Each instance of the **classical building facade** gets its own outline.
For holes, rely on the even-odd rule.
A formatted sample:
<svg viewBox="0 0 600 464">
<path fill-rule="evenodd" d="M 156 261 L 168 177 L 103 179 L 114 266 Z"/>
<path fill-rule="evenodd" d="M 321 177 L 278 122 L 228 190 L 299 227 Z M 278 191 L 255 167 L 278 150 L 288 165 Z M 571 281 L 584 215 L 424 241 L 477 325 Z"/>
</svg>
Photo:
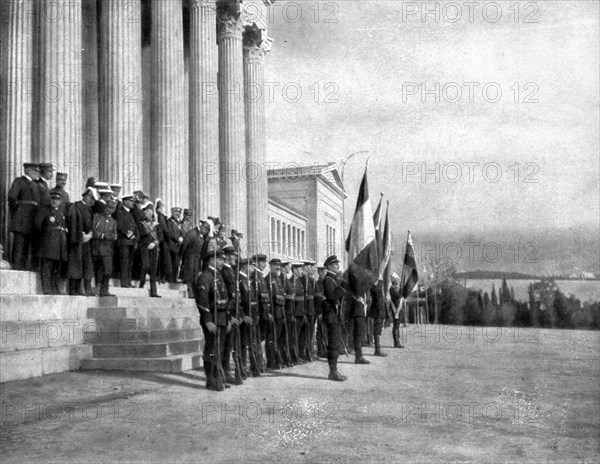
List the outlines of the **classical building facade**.
<svg viewBox="0 0 600 464">
<path fill-rule="evenodd" d="M 268 235 L 268 223 L 264 213 L 268 208 L 266 177 L 246 182 L 246 167 L 264 164 L 266 149 L 264 99 L 246 97 L 254 88 L 263 86 L 265 57 L 271 46 L 265 19 L 270 0 L 247 2 L 240 0 L 74 0 L 59 2 L 52 0 L 2 0 L 0 7 L 0 158 L 2 243 L 7 243 L 7 192 L 14 178 L 21 175 L 23 161 L 52 162 L 56 171 L 69 173 L 67 188 L 73 199 L 78 199 L 87 178 L 121 183 L 125 194 L 141 188 L 153 199 L 161 198 L 167 206 L 191 207 L 197 218 L 220 216 L 222 222 L 245 233 L 250 243 Z"/>
</svg>

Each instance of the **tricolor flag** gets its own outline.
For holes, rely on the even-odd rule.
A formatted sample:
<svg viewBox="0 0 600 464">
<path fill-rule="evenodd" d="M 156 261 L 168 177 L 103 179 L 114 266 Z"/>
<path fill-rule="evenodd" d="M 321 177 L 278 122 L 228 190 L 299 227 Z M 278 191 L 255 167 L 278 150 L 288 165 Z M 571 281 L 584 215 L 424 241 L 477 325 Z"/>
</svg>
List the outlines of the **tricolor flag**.
<svg viewBox="0 0 600 464">
<path fill-rule="evenodd" d="M 379 203 L 373 216 L 373 220 L 375 232 L 375 237 L 379 258 L 381 259 L 383 255 L 382 230 L 382 202 L 384 194 L 381 192 Z M 379 265 L 382 263 L 378 263 L 378 267 L 374 269 L 375 270 L 380 279 L 384 268 Z"/>
<path fill-rule="evenodd" d="M 402 296 L 405 298 L 408 297 L 418 283 L 418 276 L 413 243 L 411 235 L 409 230 L 408 234 L 404 264 Z"/>
<path fill-rule="evenodd" d="M 386 216 L 382 240 L 382 244 L 381 259 L 379 279 L 383 280 L 383 289 L 386 300 L 389 296 L 389 289 L 391 286 L 391 259 L 390 261 L 391 253 L 391 233 L 389 223 L 389 200 L 386 207 Z"/>
<path fill-rule="evenodd" d="M 379 264 L 379 258 L 372 212 L 369 197 L 367 175 L 367 168 L 365 168 L 365 172 L 360 186 L 356 208 L 354 216 L 346 243 L 346 250 L 348 253 L 348 282 L 350 290 L 355 296 L 360 297 L 374 284 L 377 279 L 377 271 Z"/>
</svg>

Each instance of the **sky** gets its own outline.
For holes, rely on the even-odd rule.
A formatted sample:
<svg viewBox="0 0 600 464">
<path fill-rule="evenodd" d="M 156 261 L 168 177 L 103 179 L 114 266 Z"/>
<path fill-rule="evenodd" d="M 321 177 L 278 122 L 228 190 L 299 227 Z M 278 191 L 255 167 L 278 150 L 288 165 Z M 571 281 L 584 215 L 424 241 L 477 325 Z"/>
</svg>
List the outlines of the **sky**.
<svg viewBox="0 0 600 464">
<path fill-rule="evenodd" d="M 339 161 L 360 150 L 347 163 L 343 178 L 349 195 L 345 217 L 351 218 L 365 162 L 369 159 L 369 184 L 373 210 L 382 191 L 390 202 L 391 229 L 423 234 L 434 231 L 491 233 L 498 230 L 598 229 L 600 210 L 599 167 L 599 1 L 483 2 L 471 7 L 465 2 L 424 2 L 427 9 L 440 12 L 422 16 L 422 2 L 350 0 L 334 2 L 303 1 L 275 3 L 265 17 L 274 44 L 266 59 L 265 80 L 274 93 L 265 92 L 267 123 L 267 154 L 268 162 L 313 164 Z"/>
</svg>

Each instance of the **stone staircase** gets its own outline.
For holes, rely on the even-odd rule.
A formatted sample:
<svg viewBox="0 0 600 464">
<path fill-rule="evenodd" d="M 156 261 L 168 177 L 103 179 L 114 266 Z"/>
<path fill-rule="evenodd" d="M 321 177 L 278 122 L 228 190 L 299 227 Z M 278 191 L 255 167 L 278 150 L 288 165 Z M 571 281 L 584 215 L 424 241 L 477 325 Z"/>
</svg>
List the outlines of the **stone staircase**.
<svg viewBox="0 0 600 464">
<path fill-rule="evenodd" d="M 115 297 L 89 297 L 53 295 L 42 295 L 39 274 L 20 271 L 0 271 L 0 382 L 24 379 L 64 371 L 82 369 L 97 369 L 175 372 L 198 367 L 200 363 L 202 338 L 197 309 L 193 300 L 188 298 L 185 286 L 161 284 L 158 289 L 160 299 L 149 297 L 149 289 L 120 288 L 117 281 L 111 281 L 110 291 Z"/>
</svg>

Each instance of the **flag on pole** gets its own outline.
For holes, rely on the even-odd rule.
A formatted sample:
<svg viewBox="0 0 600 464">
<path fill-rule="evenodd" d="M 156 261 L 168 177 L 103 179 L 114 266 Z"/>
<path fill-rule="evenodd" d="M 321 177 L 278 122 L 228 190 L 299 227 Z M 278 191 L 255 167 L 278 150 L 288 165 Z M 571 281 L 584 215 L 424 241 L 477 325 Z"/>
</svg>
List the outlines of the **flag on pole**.
<svg viewBox="0 0 600 464">
<path fill-rule="evenodd" d="M 375 212 L 373 216 L 373 220 L 375 232 L 375 237 L 379 258 L 381 259 L 383 255 L 382 230 L 382 202 L 384 194 L 381 193 L 378 205 Z M 383 268 L 378 261 L 377 266 L 374 270 L 380 278 L 383 272 Z"/>
<path fill-rule="evenodd" d="M 359 297 L 370 288 L 377 279 L 377 271 L 379 263 L 379 259 L 372 213 L 369 196 L 367 176 L 367 167 L 365 167 L 365 172 L 360 186 L 355 213 L 346 242 L 346 250 L 348 253 L 348 281 L 349 287 L 355 296 Z"/>
<path fill-rule="evenodd" d="M 404 261 L 404 280 L 402 294 L 404 298 L 408 297 L 418 283 L 418 275 L 412 238 L 409 230 Z"/>
<path fill-rule="evenodd" d="M 382 244 L 381 259 L 379 279 L 383 280 L 383 287 L 384 295 L 388 300 L 389 294 L 389 289 L 391 285 L 391 233 L 389 223 L 389 200 L 386 206 L 386 216 L 382 239 Z"/>
</svg>

